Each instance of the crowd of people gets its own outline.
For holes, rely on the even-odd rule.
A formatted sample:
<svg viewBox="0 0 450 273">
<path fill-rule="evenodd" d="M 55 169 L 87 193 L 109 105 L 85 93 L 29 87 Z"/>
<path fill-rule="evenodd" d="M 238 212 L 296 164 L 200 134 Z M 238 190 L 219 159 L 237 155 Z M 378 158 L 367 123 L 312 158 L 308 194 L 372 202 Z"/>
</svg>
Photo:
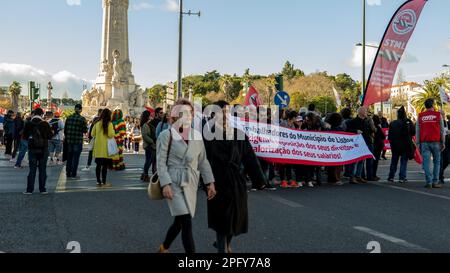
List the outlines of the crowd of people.
<svg viewBox="0 0 450 273">
<path fill-rule="evenodd" d="M 365 106 L 358 108 L 354 117 L 352 109 L 344 108 L 338 113 L 320 114 L 314 104 L 298 110 L 281 110 L 275 116 L 272 110 L 262 107 L 257 109 L 258 116 L 251 116 L 248 112 L 244 118 L 271 124 L 277 115 L 276 125 L 297 130 L 339 132 L 360 134 L 374 157 L 343 166 L 324 167 L 309 165 L 274 164 L 257 157 L 248 138 L 240 139 L 235 137 L 240 131 L 230 126 L 230 106 L 225 100 L 214 103 L 221 111 L 208 114 L 204 113 L 198 114 L 194 106 L 188 100 L 179 100 L 167 114 L 160 108 L 144 111 L 139 118 L 124 117 L 122 110 L 99 109 L 97 115 L 88 121 L 82 114 L 82 105 L 76 105 L 73 113 L 64 122 L 58 113 L 46 112 L 39 108 L 27 116 L 9 110 L 2 122 L 2 142 L 5 146 L 5 153 L 17 168 L 22 168 L 26 153 L 28 153 L 29 169 L 27 188 L 24 194 L 32 195 L 38 170 L 39 192 L 46 195 L 47 164 L 65 165 L 66 180 L 77 180 L 81 154 L 85 147 L 89 150 L 86 167 L 81 171 L 89 171 L 94 159 L 96 164 L 95 172 L 98 188 L 111 188 L 112 184 L 108 180 L 108 170 L 120 171 L 126 168 L 124 152 L 138 153 L 142 144 L 145 156 L 145 161 L 140 179 L 143 183 L 149 183 L 153 174 L 158 174 L 162 192 L 168 203 L 174 221 L 159 249 L 161 253 L 166 253 L 180 232 L 185 250 L 188 254 L 196 251 L 192 233 L 192 219 L 195 215 L 198 189 L 204 189 L 208 198 L 208 226 L 217 233 L 215 246 L 220 253 L 231 252 L 231 242 L 234 237 L 248 232 L 248 218 L 247 197 L 248 191 L 274 190 L 278 187 L 296 189 L 304 187 L 315 188 L 326 182 L 332 185 L 342 186 L 346 180 L 351 184 L 362 184 L 380 180 L 378 169 L 380 160 L 386 159 L 385 139 L 388 138 L 392 155 L 388 182 L 395 182 L 399 161 L 400 169 L 397 182 L 408 183 L 407 170 L 409 161 L 422 154 L 426 188 L 442 188 L 444 181 L 444 172 L 448 165 L 450 153 L 444 113 L 436 111 L 435 102 L 431 99 L 425 102 L 426 111 L 420 114 L 416 123 L 408 118 L 404 106 L 397 111 L 397 119 L 389 123 L 382 114 L 372 115 Z M 201 137 L 207 130 L 224 137 L 212 140 Z M 202 126 L 200 131 L 195 127 L 199 122 Z M 433 158 L 433 170 L 429 169 Z M 384 129 L 390 130 L 387 137 Z"/>
</svg>

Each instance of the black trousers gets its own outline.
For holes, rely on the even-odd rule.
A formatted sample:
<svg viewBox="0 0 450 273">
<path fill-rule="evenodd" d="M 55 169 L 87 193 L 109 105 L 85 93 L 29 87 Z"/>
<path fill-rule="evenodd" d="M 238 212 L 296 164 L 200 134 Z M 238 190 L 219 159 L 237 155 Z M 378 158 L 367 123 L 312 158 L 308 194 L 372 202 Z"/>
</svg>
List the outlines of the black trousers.
<svg viewBox="0 0 450 273">
<path fill-rule="evenodd" d="M 377 177 L 377 174 L 380 158 L 381 160 L 382 152 L 386 152 L 384 150 L 384 146 L 382 145 L 375 145 L 374 148 L 374 153 L 375 159 L 373 162 L 373 178 Z"/>
<path fill-rule="evenodd" d="M 5 154 L 8 155 L 12 155 L 13 141 L 13 135 L 11 134 L 6 134 L 4 137 L 5 146 L 6 146 Z"/>
<path fill-rule="evenodd" d="M 21 141 L 20 137 L 18 138 L 13 139 L 13 143 L 12 148 L 13 146 L 12 153 L 12 158 L 15 158 L 19 150 L 20 141 Z"/>
<path fill-rule="evenodd" d="M 93 150 L 89 151 L 88 156 L 87 165 L 85 166 L 90 167 L 92 165 L 93 157 L 93 151 L 91 151 Z"/>
<path fill-rule="evenodd" d="M 46 192 L 46 186 L 47 172 L 46 172 L 48 156 L 48 149 L 46 149 L 41 153 L 29 152 L 29 171 L 27 185 L 27 193 L 33 193 L 36 176 L 38 169 L 39 171 L 39 188 L 40 192 Z"/>
<path fill-rule="evenodd" d="M 106 184 L 107 172 L 112 163 L 111 159 L 101 158 L 97 158 L 95 161 L 97 165 L 96 168 L 96 174 L 97 182 L 101 184 Z"/>
<path fill-rule="evenodd" d="M 229 248 L 232 240 L 232 235 L 226 235 L 218 233 L 216 233 L 216 240 L 218 253 L 221 254 L 226 253 L 227 248 Z"/>
<path fill-rule="evenodd" d="M 191 215 L 187 214 L 188 215 L 176 216 L 174 222 L 167 232 L 166 238 L 163 244 L 164 249 L 169 249 L 173 242 L 178 236 L 181 231 L 182 237 L 183 246 L 186 253 L 189 254 L 195 253 L 195 247 L 192 230 L 192 219 Z"/>
</svg>

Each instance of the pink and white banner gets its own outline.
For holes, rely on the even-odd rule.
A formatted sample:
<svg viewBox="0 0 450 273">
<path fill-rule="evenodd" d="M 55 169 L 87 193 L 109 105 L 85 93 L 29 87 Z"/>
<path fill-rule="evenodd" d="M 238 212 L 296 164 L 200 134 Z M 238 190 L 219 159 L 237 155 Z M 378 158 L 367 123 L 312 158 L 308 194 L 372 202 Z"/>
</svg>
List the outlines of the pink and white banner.
<svg viewBox="0 0 450 273">
<path fill-rule="evenodd" d="M 363 100 L 363 106 L 369 106 L 379 102 L 384 102 L 390 100 L 391 88 L 397 69 L 409 41 L 415 29 L 427 0 L 409 0 L 404 3 L 397 11 L 392 18 L 384 35 L 374 63 L 369 77 Z"/>
<path fill-rule="evenodd" d="M 362 136 L 348 133 L 321 132 L 303 131 L 290 129 L 277 126 L 253 122 L 248 122 L 240 120 L 229 119 L 232 126 L 243 131 L 248 137 L 257 156 L 273 163 L 296 164 L 320 166 L 340 166 L 360 161 L 369 158 L 373 158 L 372 154 L 369 150 Z"/>
</svg>

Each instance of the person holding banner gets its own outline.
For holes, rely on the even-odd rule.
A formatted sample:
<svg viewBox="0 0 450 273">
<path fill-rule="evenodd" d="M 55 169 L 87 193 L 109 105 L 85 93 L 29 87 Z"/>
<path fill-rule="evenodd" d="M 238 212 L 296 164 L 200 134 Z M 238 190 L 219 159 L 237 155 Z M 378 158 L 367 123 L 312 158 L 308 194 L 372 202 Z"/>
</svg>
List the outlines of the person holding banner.
<svg viewBox="0 0 450 273">
<path fill-rule="evenodd" d="M 435 103 L 434 99 L 429 99 L 425 101 L 425 106 L 426 110 L 419 115 L 418 121 L 416 127 L 416 136 L 417 146 L 419 147 L 423 157 L 423 168 L 425 172 L 426 180 L 426 188 L 430 189 L 433 188 L 442 188 L 442 184 L 438 182 L 441 165 L 441 152 L 445 150 L 445 128 L 443 119 L 440 112 L 435 111 L 434 107 Z M 433 158 L 433 173 L 431 173 L 430 167 L 431 155 Z"/>
<path fill-rule="evenodd" d="M 358 113 L 357 117 L 347 123 L 347 132 L 355 133 L 362 135 L 365 141 L 370 150 L 373 151 L 373 138 L 372 136 L 376 129 L 374 125 L 372 120 L 368 116 L 368 109 L 365 107 L 361 107 L 358 109 Z M 365 160 L 363 160 L 354 164 L 353 165 L 353 171 L 350 172 L 350 184 L 364 184 L 368 182 L 367 180 L 362 177 L 364 166 Z M 367 178 L 372 180 L 372 167 L 370 164 L 370 160 L 368 165 L 367 163 Z"/>
<path fill-rule="evenodd" d="M 338 186 L 342 186 L 343 184 L 341 180 L 343 166 L 334 166 L 332 167 L 327 167 L 328 177 L 328 183 Z M 332 113 L 328 118 L 326 122 L 331 126 L 330 131 L 335 132 L 340 132 L 344 131 L 342 124 L 343 124 L 343 119 L 340 113 Z"/>
<path fill-rule="evenodd" d="M 377 176 L 378 166 L 379 166 L 379 162 L 383 157 L 382 153 L 384 152 L 385 142 L 386 137 L 382 127 L 383 125 L 383 118 L 380 118 L 380 116 L 374 115 L 372 119 L 373 119 L 375 127 L 376 127 L 376 131 L 374 139 L 374 155 L 375 159 L 373 162 L 373 179 L 378 182 L 381 178 Z"/>
<path fill-rule="evenodd" d="M 205 145 L 208 159 L 210 163 L 216 182 L 217 196 L 213 199 L 208 201 L 208 226 L 216 232 L 216 240 L 215 245 L 219 253 L 231 253 L 231 241 L 233 237 L 243 234 L 248 233 L 248 205 L 247 201 L 248 197 L 246 180 L 241 169 L 243 166 L 244 172 L 248 174 L 252 182 L 257 185 L 259 190 L 264 189 L 268 182 L 261 169 L 259 162 L 248 138 L 242 131 L 231 127 L 228 118 L 228 103 L 224 101 L 220 101 L 215 103 L 216 108 L 215 119 L 211 129 L 215 136 L 210 140 L 205 137 Z"/>
</svg>

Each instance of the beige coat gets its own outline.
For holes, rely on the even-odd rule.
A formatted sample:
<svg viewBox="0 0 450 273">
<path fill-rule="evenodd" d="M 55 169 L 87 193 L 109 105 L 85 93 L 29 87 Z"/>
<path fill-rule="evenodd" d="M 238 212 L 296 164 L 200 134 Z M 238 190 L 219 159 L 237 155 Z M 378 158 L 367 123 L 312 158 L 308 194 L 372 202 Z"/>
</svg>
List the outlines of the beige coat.
<svg viewBox="0 0 450 273">
<path fill-rule="evenodd" d="M 174 196 L 173 200 L 167 200 L 170 210 L 172 216 L 179 216 L 189 214 L 193 217 L 195 216 L 197 200 L 197 196 L 200 173 L 206 185 L 215 181 L 210 165 L 207 159 L 204 144 L 202 140 L 190 140 L 188 146 L 175 130 L 171 129 L 162 132 L 157 141 L 157 166 L 158 174 L 160 179 L 161 187 L 171 184 Z M 172 131 L 172 143 L 168 163 L 166 164 L 170 135 Z M 201 139 L 201 136 L 197 135 L 194 139 Z"/>
</svg>

